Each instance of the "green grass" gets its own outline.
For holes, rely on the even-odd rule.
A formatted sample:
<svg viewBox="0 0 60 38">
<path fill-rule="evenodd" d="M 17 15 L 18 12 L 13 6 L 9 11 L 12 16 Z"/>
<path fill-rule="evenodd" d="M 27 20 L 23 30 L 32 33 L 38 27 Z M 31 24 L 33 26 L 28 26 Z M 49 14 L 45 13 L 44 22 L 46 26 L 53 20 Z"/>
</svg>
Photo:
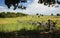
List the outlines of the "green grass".
<svg viewBox="0 0 60 38">
<path fill-rule="evenodd" d="M 46 22 L 49 18 L 50 19 L 57 22 L 56 27 L 58 29 L 60 29 L 60 16 L 40 16 L 39 18 L 36 16 L 25 16 L 23 17 L 11 18 L 0 18 L 0 31 L 7 32 L 16 31 L 20 30 L 24 28 L 27 30 L 35 30 L 33 29 L 37 30 L 38 26 L 34 25 L 32 25 L 26 22 L 35 21 L 41 21 L 39 22 L 44 21 Z M 20 23 L 16 20 L 20 20 L 24 22 L 22 23 Z M 44 28 L 39 28 L 42 29 Z"/>
<path fill-rule="evenodd" d="M 35 29 L 36 31 L 38 26 L 32 25 L 25 23 L 21 23 L 19 24 L 0 24 L 0 31 L 3 32 L 9 32 L 14 31 L 18 31 L 22 29 L 30 30 L 34 30 Z"/>
</svg>

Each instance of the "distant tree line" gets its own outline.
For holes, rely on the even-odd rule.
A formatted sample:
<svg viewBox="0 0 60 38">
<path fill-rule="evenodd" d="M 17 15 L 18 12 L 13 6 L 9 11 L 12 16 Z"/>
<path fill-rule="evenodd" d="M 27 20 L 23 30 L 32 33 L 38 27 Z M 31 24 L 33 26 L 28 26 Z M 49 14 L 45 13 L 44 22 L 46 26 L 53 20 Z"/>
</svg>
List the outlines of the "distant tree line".
<svg viewBox="0 0 60 38">
<path fill-rule="evenodd" d="M 14 13 L 15 12 L 10 12 L 4 13 L 6 12 L 1 12 L 0 14 L 0 18 L 11 18 L 23 16 L 26 16 L 28 14 L 18 13 L 20 12 Z"/>
<path fill-rule="evenodd" d="M 58 14 L 57 12 L 56 16 L 60 16 L 59 12 Z M 54 16 L 54 14 L 51 14 L 51 16 Z"/>
<path fill-rule="evenodd" d="M 37 13 L 36 15 L 39 17 L 40 16 L 44 16 L 44 14 L 41 14 Z M 57 12 L 56 16 L 60 16 L 59 12 L 58 14 Z M 51 16 L 55 16 L 52 12 L 51 15 Z"/>
</svg>

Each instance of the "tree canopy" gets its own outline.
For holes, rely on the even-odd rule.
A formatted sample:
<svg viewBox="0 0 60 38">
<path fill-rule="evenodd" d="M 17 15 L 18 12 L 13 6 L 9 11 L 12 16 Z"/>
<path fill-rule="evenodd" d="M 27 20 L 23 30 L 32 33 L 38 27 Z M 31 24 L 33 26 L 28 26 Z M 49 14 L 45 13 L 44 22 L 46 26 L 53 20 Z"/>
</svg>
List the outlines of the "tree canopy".
<svg viewBox="0 0 60 38">
<path fill-rule="evenodd" d="M 26 3 L 28 1 L 26 0 L 5 0 L 5 4 L 9 9 L 13 4 L 14 8 L 14 11 L 17 7 L 19 7 L 17 8 L 26 9 L 26 7 L 21 5 L 22 6 L 18 6 L 20 2 L 21 3 Z M 48 4 L 49 8 L 51 4 L 52 5 L 53 3 L 53 5 L 57 3 L 58 4 L 60 4 L 60 1 L 58 0 L 38 0 L 39 5 L 40 4 L 44 3 L 43 4 L 47 6 Z"/>
<path fill-rule="evenodd" d="M 19 3 L 26 3 L 28 1 L 26 0 L 5 0 L 5 5 L 9 8 L 13 5 L 14 6 L 14 10 L 17 8 Z M 23 5 L 21 8 L 24 7 L 25 8 Z"/>
<path fill-rule="evenodd" d="M 44 3 L 42 4 L 47 5 L 50 7 L 50 5 L 58 3 L 56 4 L 60 4 L 60 1 L 58 0 L 39 0 L 38 3 L 40 4 Z"/>
</svg>

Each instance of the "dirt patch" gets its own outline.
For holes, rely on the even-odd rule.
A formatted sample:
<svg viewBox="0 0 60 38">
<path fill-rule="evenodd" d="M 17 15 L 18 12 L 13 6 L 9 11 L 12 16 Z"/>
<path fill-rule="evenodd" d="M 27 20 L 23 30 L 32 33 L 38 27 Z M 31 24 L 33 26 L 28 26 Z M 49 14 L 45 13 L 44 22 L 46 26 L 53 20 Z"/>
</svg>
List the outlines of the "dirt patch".
<svg viewBox="0 0 60 38">
<path fill-rule="evenodd" d="M 0 24 L 7 24 L 9 22 L 4 20 L 2 21 L 0 21 Z"/>
</svg>

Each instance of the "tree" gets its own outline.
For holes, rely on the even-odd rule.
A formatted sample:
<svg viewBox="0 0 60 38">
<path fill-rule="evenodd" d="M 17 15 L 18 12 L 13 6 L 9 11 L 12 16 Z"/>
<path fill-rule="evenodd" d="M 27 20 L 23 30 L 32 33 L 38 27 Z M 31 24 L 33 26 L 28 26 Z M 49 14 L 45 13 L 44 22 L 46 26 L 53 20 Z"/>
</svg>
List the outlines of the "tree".
<svg viewBox="0 0 60 38">
<path fill-rule="evenodd" d="M 50 8 L 50 5 L 55 4 L 55 3 L 60 4 L 60 1 L 56 0 L 39 0 L 38 3 L 40 4 L 44 3 L 44 5 L 48 5 Z"/>
<path fill-rule="evenodd" d="M 57 16 L 60 16 L 60 14 L 57 13 Z"/>
<path fill-rule="evenodd" d="M 40 15 L 38 13 L 35 15 Z"/>
<path fill-rule="evenodd" d="M 19 3 L 26 3 L 28 1 L 26 0 L 5 0 L 5 4 L 9 9 L 13 4 L 14 10 L 17 8 Z M 22 7 L 21 6 L 21 8 L 22 8 Z"/>
<path fill-rule="evenodd" d="M 50 15 L 53 16 L 53 13 Z"/>
</svg>

